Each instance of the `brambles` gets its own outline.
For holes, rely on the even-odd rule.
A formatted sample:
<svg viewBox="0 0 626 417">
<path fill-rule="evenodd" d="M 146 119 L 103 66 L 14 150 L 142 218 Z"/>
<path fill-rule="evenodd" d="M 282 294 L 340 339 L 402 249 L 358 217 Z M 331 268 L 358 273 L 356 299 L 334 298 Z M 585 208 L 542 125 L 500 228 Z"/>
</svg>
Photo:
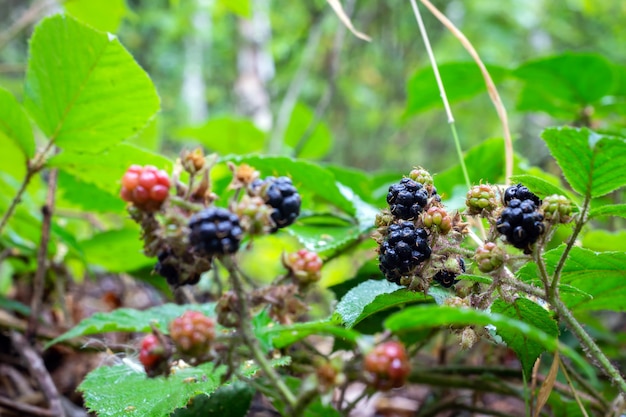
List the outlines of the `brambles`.
<svg viewBox="0 0 626 417">
<path fill-rule="evenodd" d="M 211 343 L 215 337 L 215 324 L 214 320 L 197 311 L 187 311 L 181 316 L 170 322 L 169 329 L 170 335 L 178 352 L 186 358 L 192 363 L 196 361 L 201 361 L 211 348 Z"/>
<path fill-rule="evenodd" d="M 409 275 L 425 260 L 431 256 L 431 249 L 427 242 L 428 237 L 427 232 L 421 228 L 416 228 L 414 224 L 410 222 L 403 222 L 398 224 L 393 224 L 388 227 L 388 234 L 381 244 L 379 252 L 379 265 L 382 272 L 389 281 L 399 284 L 402 276 Z"/>
<path fill-rule="evenodd" d="M 209 207 L 192 216 L 189 222 L 190 233 L 189 238 L 190 244 L 197 250 L 208 255 L 223 255 L 235 253 L 239 248 L 240 242 L 243 236 L 243 232 L 237 215 L 225 209 L 217 207 Z"/>
<path fill-rule="evenodd" d="M 266 204 L 274 209 L 271 215 L 274 225 L 273 231 L 283 228 L 294 223 L 300 212 L 301 202 L 301 197 L 289 177 L 268 177 L 263 180 L 257 180 L 252 183 L 250 191 L 252 195 L 262 197 Z"/>
<path fill-rule="evenodd" d="M 143 167 L 136 165 L 131 165 L 122 178 L 122 187 L 120 193 L 121 197 L 126 201 L 130 202 L 141 210 L 148 211 L 153 211 L 158 210 L 169 195 L 170 179 L 166 172 L 150 165 Z"/>
<path fill-rule="evenodd" d="M 410 373 L 410 365 L 404 345 L 400 342 L 394 341 L 390 341 L 378 345 L 371 351 L 366 354 L 364 361 L 364 370 L 366 373 L 366 378 L 370 386 L 377 390 L 384 391 L 403 386 L 406 382 Z"/>
<path fill-rule="evenodd" d="M 419 183 L 409 178 L 403 178 L 399 184 L 395 184 L 389 187 L 389 191 L 387 195 L 387 202 L 390 207 L 391 214 L 397 218 L 407 220 L 416 218 L 423 210 L 427 203 L 428 197 L 428 193 L 421 183 Z"/>
</svg>

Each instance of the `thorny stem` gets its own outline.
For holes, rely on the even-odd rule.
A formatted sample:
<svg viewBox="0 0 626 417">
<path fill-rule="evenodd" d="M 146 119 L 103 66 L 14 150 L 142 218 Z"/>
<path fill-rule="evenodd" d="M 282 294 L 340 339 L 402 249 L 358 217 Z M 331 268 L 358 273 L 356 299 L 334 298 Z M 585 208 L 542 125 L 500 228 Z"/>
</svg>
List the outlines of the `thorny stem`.
<svg viewBox="0 0 626 417">
<path fill-rule="evenodd" d="M 297 404 L 297 399 L 281 378 L 275 371 L 261 349 L 255 336 L 251 323 L 251 317 L 246 300 L 246 296 L 236 267 L 231 259 L 225 257 L 222 261 L 229 273 L 233 289 L 239 301 L 239 315 L 240 313 L 239 328 L 243 341 L 250 350 L 254 359 L 273 385 L 278 391 L 287 407 L 292 410 L 296 408 Z"/>
<path fill-rule="evenodd" d="M 562 270 L 571 250 L 575 243 L 578 236 L 587 220 L 587 217 L 590 206 L 591 198 L 590 194 L 588 193 L 585 198 L 577 223 L 564 251 L 555 269 L 549 289 L 549 297 L 551 298 L 558 295 L 557 287 L 559 282 Z"/>
</svg>

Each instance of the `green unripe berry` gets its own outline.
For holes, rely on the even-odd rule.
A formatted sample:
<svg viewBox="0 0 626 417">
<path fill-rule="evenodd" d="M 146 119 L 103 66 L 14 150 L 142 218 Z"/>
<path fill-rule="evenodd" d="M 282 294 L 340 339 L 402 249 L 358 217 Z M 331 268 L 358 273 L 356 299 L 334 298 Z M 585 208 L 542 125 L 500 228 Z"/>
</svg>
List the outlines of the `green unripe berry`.
<svg viewBox="0 0 626 417">
<path fill-rule="evenodd" d="M 572 218 L 571 215 L 573 209 L 571 201 L 566 196 L 555 194 L 546 197 L 543 201 L 541 208 L 545 219 L 546 220 L 553 223 L 566 223 L 570 222 Z"/>
<path fill-rule="evenodd" d="M 433 179 L 430 173 L 426 170 L 420 167 L 415 167 L 409 174 L 409 178 L 413 180 L 426 186 L 433 186 Z"/>
<path fill-rule="evenodd" d="M 466 205 L 468 209 L 467 213 L 471 215 L 477 215 L 481 214 L 485 211 L 490 212 L 497 207 L 497 202 L 495 190 L 490 184 L 481 184 L 472 187 L 468 192 L 466 198 Z"/>
<path fill-rule="evenodd" d="M 475 252 L 474 259 L 480 271 L 483 272 L 488 273 L 498 269 L 504 264 L 505 256 L 505 251 L 493 242 L 488 242 L 477 248 Z"/>
<path fill-rule="evenodd" d="M 452 219 L 444 209 L 439 207 L 430 207 L 427 212 L 423 214 L 422 219 L 425 227 L 430 228 L 436 227 L 441 233 L 446 234 L 452 229 Z"/>
</svg>

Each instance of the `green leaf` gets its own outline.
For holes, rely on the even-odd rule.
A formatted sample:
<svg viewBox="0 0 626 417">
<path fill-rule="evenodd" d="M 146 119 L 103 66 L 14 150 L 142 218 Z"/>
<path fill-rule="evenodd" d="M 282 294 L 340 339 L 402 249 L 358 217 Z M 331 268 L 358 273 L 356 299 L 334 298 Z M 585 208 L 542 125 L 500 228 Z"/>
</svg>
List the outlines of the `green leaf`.
<svg viewBox="0 0 626 417">
<path fill-rule="evenodd" d="M 163 332 L 168 334 L 168 325 L 171 320 L 181 315 L 188 310 L 199 311 L 208 316 L 214 316 L 214 303 L 207 304 L 185 305 L 166 304 L 148 309 L 143 311 L 129 308 L 122 308 L 106 313 L 97 313 L 83 320 L 77 325 L 65 333 L 46 344 L 46 348 L 55 344 L 75 337 L 84 336 L 109 332 L 135 332 L 146 333 L 151 331 L 151 324 L 153 324 Z"/>
<path fill-rule="evenodd" d="M 355 343 L 360 334 L 357 332 L 339 326 L 333 321 L 325 320 L 321 321 L 302 323 L 297 323 L 290 325 L 268 327 L 264 328 L 261 334 L 266 335 L 270 338 L 274 347 L 280 349 L 291 345 L 311 335 L 328 335 L 353 343 Z"/>
<path fill-rule="evenodd" d="M 24 105 L 49 139 L 54 140 L 57 145 L 66 150 L 98 152 L 138 133 L 141 129 L 159 109 L 159 99 L 151 80 L 114 36 L 93 30 L 69 17 L 57 15 L 43 20 L 36 28 L 30 44 L 30 56 L 26 76 Z"/>
<path fill-rule="evenodd" d="M 345 326 L 349 328 L 353 327 L 361 321 L 375 313 L 405 304 L 428 301 L 432 299 L 422 293 L 410 291 L 403 287 L 385 280 L 368 280 L 351 289 L 340 301 L 336 307 L 336 312 L 340 317 Z"/>
<path fill-rule="evenodd" d="M 50 159 L 49 165 L 57 167 L 81 180 L 85 183 L 93 185 L 99 189 L 105 191 L 114 196 L 119 196 L 121 185 L 121 179 L 128 167 L 133 164 L 144 165 L 153 165 L 161 169 L 171 172 L 173 166 L 172 162 L 165 157 L 158 154 L 127 143 L 122 143 L 108 149 L 97 156 L 83 153 L 64 151 Z"/>
<path fill-rule="evenodd" d="M 299 158 L 319 159 L 327 155 L 330 150 L 332 142 L 331 132 L 326 124 L 319 121 L 312 132 L 308 132 L 309 126 L 313 121 L 314 117 L 314 112 L 302 103 L 297 103 L 293 109 L 289 123 L 285 132 L 284 143 L 295 150 L 295 156 Z M 306 133 L 308 137 L 303 137 Z M 301 143 L 304 138 L 306 140 Z"/>
<path fill-rule="evenodd" d="M 602 216 L 618 216 L 626 218 L 626 204 L 613 204 L 611 205 L 603 205 L 599 207 L 590 210 L 589 215 L 589 219 Z"/>
<path fill-rule="evenodd" d="M 33 157 L 35 153 L 35 143 L 31 126 L 27 116 L 20 105 L 9 91 L 0 87 L 0 143 L 9 140 L 14 142 L 23 152 L 27 159 Z"/>
<path fill-rule="evenodd" d="M 63 171 L 59 171 L 58 186 L 60 193 L 58 197 L 57 204 L 59 207 L 63 207 L 65 201 L 86 211 L 103 213 L 106 212 L 123 212 L 126 203 L 118 195 L 114 195 L 105 190 L 103 190 L 96 186 L 80 180 L 74 176 Z"/>
<path fill-rule="evenodd" d="M 526 83 L 517 105 L 519 110 L 544 111 L 557 117 L 575 118 L 583 107 L 600 99 L 611 91 L 614 81 L 614 71 L 610 61 L 598 54 L 588 54 L 566 53 L 561 55 L 544 58 L 534 61 L 525 63 L 514 71 L 513 75 L 521 79 Z"/>
<path fill-rule="evenodd" d="M 478 94 L 487 92 L 486 84 L 478 66 L 473 62 L 452 62 L 439 65 L 440 75 L 446 87 L 446 93 L 451 104 L 464 99 L 470 98 Z M 432 68 L 428 66 L 417 71 L 409 80 L 407 86 L 407 103 L 406 114 L 410 115 L 437 107 L 444 107 L 441 98 L 433 73 Z M 505 68 L 491 65 L 486 67 L 495 83 L 502 81 L 509 71 Z"/>
<path fill-rule="evenodd" d="M 116 32 L 122 20 L 125 16 L 127 12 L 126 7 L 125 0 L 67 0 L 62 4 L 68 14 L 94 28 L 103 31 L 112 32 Z"/>
<path fill-rule="evenodd" d="M 598 197 L 606 194 L 626 184 L 626 139 L 602 135 L 585 128 L 578 129 L 569 127 L 548 128 L 542 133 L 542 137 L 562 170 L 565 177 L 573 189 L 583 196 L 588 195 Z"/>
<path fill-rule="evenodd" d="M 518 320 L 528 323 L 541 330 L 549 336 L 558 337 L 558 328 L 556 322 L 547 310 L 527 298 L 517 298 L 512 305 L 499 299 L 492 304 L 491 311 Z M 523 334 L 518 331 L 506 328 L 498 328 L 497 333 L 510 348 L 515 352 L 519 359 L 523 370 L 527 378 L 531 377 L 533 367 L 536 360 L 546 349 L 538 342 L 530 340 Z"/>
<path fill-rule="evenodd" d="M 171 416 L 174 417 L 245 417 L 250 407 L 255 391 L 251 386 L 240 381 L 235 381 L 234 383 L 223 386 L 218 389 L 209 396 L 205 395 L 200 395 L 192 398 L 186 408 L 177 409 Z"/>
<path fill-rule="evenodd" d="M 532 192 L 536 194 L 541 198 L 551 195 L 557 194 L 566 196 L 571 199 L 572 199 L 568 192 L 557 186 L 541 178 L 531 175 L 527 175 L 524 174 L 520 175 L 515 175 L 510 178 L 512 183 L 521 183 L 525 186 L 529 188 Z"/>
<path fill-rule="evenodd" d="M 296 187 L 303 187 L 308 189 L 320 197 L 339 208 L 350 215 L 354 215 L 356 211 L 354 204 L 347 198 L 343 194 L 333 174 L 329 171 L 315 164 L 309 162 L 286 157 L 253 155 L 247 156 L 229 156 L 221 159 L 224 161 L 231 161 L 237 164 L 244 163 L 249 164 L 261 172 L 263 176 L 272 175 L 285 175 L 291 177 Z"/>
<path fill-rule="evenodd" d="M 231 12 L 241 17 L 246 18 L 250 18 L 252 14 L 252 8 L 249 0 L 218 0 L 218 3 Z"/>
<path fill-rule="evenodd" d="M 612 232 L 604 230 L 591 230 L 586 232 L 582 238 L 583 247 L 595 251 L 619 251 L 626 252 L 626 230 Z"/>
<path fill-rule="evenodd" d="M 178 370 L 167 378 L 163 377 L 148 378 L 140 365 L 135 364 L 131 365 L 127 363 L 111 366 L 102 366 L 89 373 L 77 389 L 84 394 L 85 404 L 87 408 L 101 416 L 114 417 L 120 416 L 153 417 L 169 416 L 175 409 L 186 406 L 190 399 L 200 394 L 212 394 L 220 385 L 220 380 L 226 371 L 226 366 L 221 366 L 216 369 L 212 363 L 206 363 L 196 367 L 191 367 Z"/>
<path fill-rule="evenodd" d="M 564 302 L 569 308 L 575 311 L 583 311 L 608 310 L 626 312 L 626 252 L 597 252 L 574 246 L 570 252 L 562 270 L 560 283 L 575 288 L 579 293 L 565 293 L 561 294 Z M 553 274 L 566 245 L 562 245 L 557 248 L 545 253 L 544 258 L 548 274 Z M 519 278 L 525 281 L 535 281 L 539 275 L 535 263 L 529 263 L 519 270 L 517 274 Z M 591 296 L 580 296 L 587 294 Z"/>
<path fill-rule="evenodd" d="M 466 308 L 461 308 L 428 304 L 407 308 L 393 315 L 386 320 L 385 327 L 392 332 L 401 334 L 418 330 L 450 325 L 459 326 L 477 325 L 482 326 L 492 325 L 496 327 L 496 332 L 506 331 L 512 334 L 518 334 L 530 341 L 536 342 L 548 351 L 553 352 L 558 350 L 570 358 L 583 369 L 588 369 L 586 361 L 569 346 L 559 343 L 557 338 L 544 332 L 531 324 L 500 314 Z"/>
<path fill-rule="evenodd" d="M 192 138 L 197 140 L 211 151 L 223 154 L 242 154 L 258 152 L 262 151 L 265 144 L 266 134 L 257 128 L 252 121 L 246 119 L 222 116 L 210 119 L 200 126 L 180 128 L 176 133 L 176 136 L 182 138 Z"/>
<path fill-rule="evenodd" d="M 80 244 L 84 252 L 86 261 L 90 264 L 100 266 L 111 272 L 127 272 L 142 268 L 156 263 L 155 260 L 147 257 L 143 253 L 143 244 L 140 239 L 138 230 L 135 228 L 125 228 L 127 229 L 111 230 L 100 233 L 88 240 L 81 241 Z"/>
</svg>

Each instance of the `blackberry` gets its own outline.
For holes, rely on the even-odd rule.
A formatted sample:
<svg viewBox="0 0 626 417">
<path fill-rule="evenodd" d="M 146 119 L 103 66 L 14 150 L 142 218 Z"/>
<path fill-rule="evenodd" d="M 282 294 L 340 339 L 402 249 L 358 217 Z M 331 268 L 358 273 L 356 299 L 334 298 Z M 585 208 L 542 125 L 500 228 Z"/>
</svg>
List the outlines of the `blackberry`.
<svg viewBox="0 0 626 417">
<path fill-rule="evenodd" d="M 543 202 L 541 209 L 544 215 L 546 221 L 553 223 L 569 223 L 572 219 L 572 209 L 573 211 L 572 203 L 568 198 L 562 195 L 555 194 L 546 197 Z"/>
<path fill-rule="evenodd" d="M 506 189 L 504 193 L 504 204 L 508 206 L 513 199 L 517 199 L 521 201 L 530 200 L 537 206 L 541 206 L 541 200 L 526 187 L 520 183 L 516 185 L 511 186 Z"/>
<path fill-rule="evenodd" d="M 169 194 L 170 185 L 170 180 L 168 174 L 164 171 L 150 165 L 143 166 L 135 165 L 131 165 L 127 170 L 122 178 L 122 187 L 120 193 L 122 199 L 131 203 L 138 208 L 144 211 L 150 212 L 159 210 Z"/>
<path fill-rule="evenodd" d="M 387 197 L 387 202 L 390 206 L 391 214 L 397 218 L 407 220 L 416 218 L 423 210 L 427 203 L 429 195 L 427 191 L 422 184 L 415 181 L 409 178 L 403 178 L 398 184 L 390 185 Z"/>
<path fill-rule="evenodd" d="M 442 270 L 438 272 L 432 279 L 444 287 L 448 288 L 457 283 L 459 281 L 455 278 L 460 274 L 465 272 L 465 264 L 463 258 L 458 258 L 455 263 L 455 270 L 452 269 L 448 270 Z"/>
<path fill-rule="evenodd" d="M 206 316 L 202 313 L 197 311 L 187 311 L 181 316 L 176 318 L 170 322 L 169 327 L 170 335 L 179 353 L 183 355 L 192 362 L 195 360 L 202 360 L 205 354 L 209 351 L 211 342 L 215 339 L 215 323 L 214 319 Z"/>
<path fill-rule="evenodd" d="M 493 242 L 486 242 L 485 244 L 477 248 L 475 252 L 474 259 L 480 271 L 483 272 L 488 273 L 498 269 L 504 264 L 506 254 L 502 249 Z"/>
<path fill-rule="evenodd" d="M 189 271 L 181 273 L 178 266 L 186 261 L 186 259 L 180 259 L 170 250 L 164 250 L 159 253 L 157 257 L 158 261 L 154 268 L 154 271 L 161 276 L 165 278 L 168 284 L 173 287 L 178 287 L 182 285 L 194 285 L 198 283 L 201 277 L 201 274 L 194 271 L 189 272 Z"/>
<path fill-rule="evenodd" d="M 427 242 L 428 237 L 427 232 L 421 228 L 416 228 L 414 224 L 410 222 L 404 222 L 397 224 L 393 224 L 388 227 L 388 235 L 379 247 L 379 265 L 380 269 L 388 280 L 400 284 L 401 277 L 409 274 L 422 262 L 430 257 L 431 253 L 431 249 Z"/>
<path fill-rule="evenodd" d="M 300 213 L 301 203 L 301 197 L 290 178 L 284 176 L 280 177 L 268 177 L 263 180 L 255 180 L 251 186 L 253 195 L 258 195 L 262 197 L 266 204 L 270 206 L 274 209 L 271 215 L 271 218 L 275 224 L 275 228 L 272 231 L 291 225 L 296 219 Z"/>
<path fill-rule="evenodd" d="M 497 221 L 496 226 L 498 232 L 505 235 L 507 242 L 529 254 L 531 251 L 530 246 L 536 242 L 545 229 L 543 222 L 544 218 L 542 214 L 537 211 L 537 206 L 533 200 L 529 199 L 525 200 L 511 199 L 506 207 Z"/>
<path fill-rule="evenodd" d="M 223 208 L 213 207 L 209 207 L 193 215 L 189 222 L 190 232 L 189 239 L 192 246 L 199 251 L 209 255 L 221 255 L 235 253 L 238 249 L 243 233 L 238 216 Z"/>
<path fill-rule="evenodd" d="M 488 184 L 480 184 L 472 187 L 468 192 L 466 196 L 466 205 L 468 209 L 467 214 L 472 215 L 478 215 L 483 213 L 483 211 L 490 212 L 494 210 L 497 206 L 496 195 L 493 187 Z"/>
<path fill-rule="evenodd" d="M 154 377 L 167 371 L 167 365 L 168 353 L 166 347 L 161 342 L 157 336 L 153 334 L 148 334 L 142 339 L 139 354 L 139 362 L 143 365 L 146 372 L 149 377 Z"/>
</svg>

